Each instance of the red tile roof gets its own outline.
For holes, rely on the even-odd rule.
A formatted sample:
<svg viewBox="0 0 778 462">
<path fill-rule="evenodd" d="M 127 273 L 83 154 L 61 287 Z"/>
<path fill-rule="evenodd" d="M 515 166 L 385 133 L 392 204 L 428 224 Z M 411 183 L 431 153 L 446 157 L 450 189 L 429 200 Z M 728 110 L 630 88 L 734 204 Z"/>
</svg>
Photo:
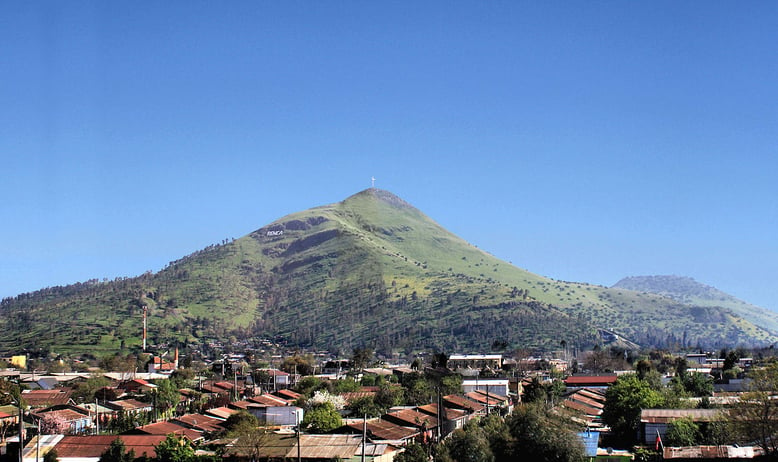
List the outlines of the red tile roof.
<svg viewBox="0 0 778 462">
<path fill-rule="evenodd" d="M 134 450 L 136 458 L 145 455 L 150 458 L 156 458 L 155 446 L 165 439 L 165 435 L 90 435 L 88 436 L 65 436 L 56 444 L 55 448 L 60 459 L 69 458 L 99 458 L 116 438 L 120 438 L 123 442 L 127 450 Z"/>
<path fill-rule="evenodd" d="M 584 376 L 570 376 L 564 380 L 565 384 L 568 386 L 581 386 L 604 385 L 610 385 L 614 383 L 617 379 L 617 375 L 612 375 Z"/>
</svg>

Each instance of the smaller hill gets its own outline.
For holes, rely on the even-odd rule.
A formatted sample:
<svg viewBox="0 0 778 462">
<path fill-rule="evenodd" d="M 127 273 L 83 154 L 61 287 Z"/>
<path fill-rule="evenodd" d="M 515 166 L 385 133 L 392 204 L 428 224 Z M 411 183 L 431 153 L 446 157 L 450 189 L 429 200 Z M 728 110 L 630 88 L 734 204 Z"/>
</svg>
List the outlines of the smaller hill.
<svg viewBox="0 0 778 462">
<path fill-rule="evenodd" d="M 688 305 L 704 307 L 717 307 L 727 309 L 749 321 L 774 333 L 778 333 L 778 313 L 748 303 L 722 291 L 714 287 L 701 283 L 690 277 L 671 275 L 657 275 L 653 276 L 636 276 L 623 278 L 612 287 L 641 292 L 651 293 L 667 297 Z"/>
</svg>

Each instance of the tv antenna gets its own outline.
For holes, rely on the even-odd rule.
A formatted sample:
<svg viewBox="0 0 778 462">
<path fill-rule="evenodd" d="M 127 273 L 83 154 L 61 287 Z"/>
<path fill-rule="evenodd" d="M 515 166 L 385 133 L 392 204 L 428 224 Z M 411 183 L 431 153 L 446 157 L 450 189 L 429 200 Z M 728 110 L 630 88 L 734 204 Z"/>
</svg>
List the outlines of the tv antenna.
<svg viewBox="0 0 778 462">
<path fill-rule="evenodd" d="M 375 187 L 375 183 L 376 179 L 375 177 L 371 177 L 371 187 L 373 188 Z"/>
</svg>

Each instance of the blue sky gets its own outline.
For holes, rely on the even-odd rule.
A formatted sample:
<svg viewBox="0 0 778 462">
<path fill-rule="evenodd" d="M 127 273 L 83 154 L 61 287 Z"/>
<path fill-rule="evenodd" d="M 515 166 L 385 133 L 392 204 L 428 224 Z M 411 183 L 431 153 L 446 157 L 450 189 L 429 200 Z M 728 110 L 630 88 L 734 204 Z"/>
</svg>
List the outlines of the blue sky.
<svg viewBox="0 0 778 462">
<path fill-rule="evenodd" d="M 453 232 L 512 264 L 557 279 L 611 285 L 624 276 L 658 274 L 688 275 L 758 305 L 778 310 L 778 46 L 778 4 L 771 2 L 508 2 L 96 2 L 0 3 L 0 154 L 2 161 L 0 188 L 0 297 L 90 279 L 138 275 L 225 238 L 240 237 L 288 213 L 341 200 L 371 185 L 370 180 L 406 199 Z"/>
</svg>

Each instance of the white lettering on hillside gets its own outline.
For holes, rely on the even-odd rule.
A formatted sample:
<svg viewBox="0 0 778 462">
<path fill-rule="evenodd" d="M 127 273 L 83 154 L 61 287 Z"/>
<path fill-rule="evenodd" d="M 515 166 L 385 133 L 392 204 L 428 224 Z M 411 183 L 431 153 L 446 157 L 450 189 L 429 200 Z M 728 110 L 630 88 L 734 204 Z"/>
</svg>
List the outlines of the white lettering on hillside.
<svg viewBox="0 0 778 462">
<path fill-rule="evenodd" d="M 266 236 L 276 236 L 283 235 L 283 230 L 270 230 L 272 231 L 267 231 Z"/>
</svg>

